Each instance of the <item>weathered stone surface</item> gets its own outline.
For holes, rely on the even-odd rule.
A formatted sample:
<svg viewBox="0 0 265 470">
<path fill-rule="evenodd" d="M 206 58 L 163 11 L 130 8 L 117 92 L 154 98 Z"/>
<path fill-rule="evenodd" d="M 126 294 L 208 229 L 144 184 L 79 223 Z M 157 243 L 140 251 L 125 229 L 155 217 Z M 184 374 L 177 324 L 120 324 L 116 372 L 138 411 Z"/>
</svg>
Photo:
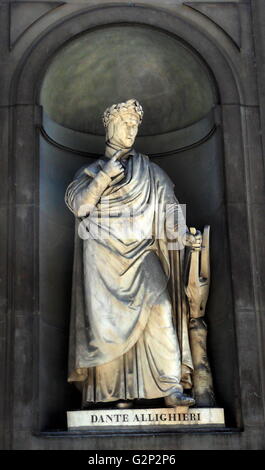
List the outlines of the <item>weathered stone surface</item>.
<svg viewBox="0 0 265 470">
<path fill-rule="evenodd" d="M 241 44 L 240 25 L 240 21 L 238 7 L 237 3 L 227 3 L 225 6 L 224 2 L 185 2 L 185 5 L 189 6 L 207 17 L 221 28 L 222 28 L 227 35 L 233 40 L 239 48 Z"/>
<path fill-rule="evenodd" d="M 224 33 L 204 16 L 183 6 L 181 0 L 167 0 L 163 2 L 163 12 L 159 0 L 144 0 L 140 6 L 126 1 L 104 0 L 104 9 L 98 1 L 69 0 L 67 4 L 45 16 L 30 27 L 10 53 L 9 4 L 7 0 L 0 3 L 0 35 L 1 75 L 0 104 L 7 107 L 0 110 L 2 134 L 1 169 L 2 227 L 1 246 L 3 253 L 1 260 L 2 295 L 0 320 L 2 326 L 1 355 L 5 360 L 5 366 L 0 369 L 2 386 L 5 382 L 3 405 L 1 412 L 5 411 L 5 420 L 0 417 L 5 429 L 1 437 L 6 438 L 1 448 L 32 449 L 153 449 L 264 449 L 264 290 L 264 166 L 264 64 L 265 38 L 264 33 L 265 5 L 263 0 L 235 1 L 240 12 L 241 32 L 241 51 L 236 50 Z M 223 111 L 221 130 L 224 134 L 224 150 L 225 194 L 222 206 L 224 214 L 228 206 L 228 238 L 226 243 L 231 256 L 224 259 L 225 247 L 221 253 L 215 280 L 222 274 L 221 264 L 225 262 L 225 271 L 232 273 L 232 281 L 225 276 L 225 283 L 220 287 L 216 281 L 216 292 L 228 291 L 232 282 L 235 313 L 229 299 L 225 298 L 222 305 L 214 307 L 209 327 L 209 343 L 214 361 L 213 375 L 217 377 L 220 403 L 233 418 L 230 423 L 238 429 L 232 433 L 179 434 L 152 436 L 95 436 L 91 439 L 83 439 L 76 435 L 74 439 L 65 431 L 37 436 L 31 432 L 40 430 L 38 384 L 36 380 L 39 369 L 38 314 L 34 317 L 38 309 L 38 235 L 36 221 L 38 217 L 38 139 L 33 109 L 24 105 L 35 105 L 38 100 L 38 88 L 47 65 L 58 48 L 76 35 L 91 28 L 121 21 L 142 22 L 178 35 L 200 54 L 216 80 Z M 223 365 L 220 351 L 214 352 L 213 343 L 218 342 L 217 327 L 221 329 L 227 348 Z M 50 365 L 56 353 L 55 347 L 42 363 Z M 43 341 L 47 350 L 50 331 L 46 326 Z M 7 116 L 12 110 L 18 119 L 17 127 Z M 230 390 L 225 390 L 222 377 L 227 374 Z M 76 15 L 85 6 L 95 10 Z M 230 371 L 226 370 L 226 362 L 232 359 L 233 366 Z M 219 196 L 214 199 L 215 218 L 220 220 L 215 205 Z M 51 328 L 54 339 L 57 322 Z M 205 215 L 198 210 L 196 215 L 198 219 Z M 172 162 L 168 168 L 174 174 L 174 166 Z M 202 190 L 207 194 L 207 180 Z M 226 234 L 225 226 L 221 224 L 224 238 Z M 43 421 L 43 431 L 50 423 Z M 23 105 L 19 111 L 14 108 L 17 104 Z M 27 10 L 30 5 L 19 1 Z M 249 108 L 241 110 L 239 104 Z M 252 42 L 252 35 L 255 39 L 255 49 Z M 51 319 L 51 310 L 46 320 Z M 238 390 L 238 373 L 240 378 Z"/>
<path fill-rule="evenodd" d="M 262 359 L 259 355 L 259 350 L 261 346 L 259 342 L 259 338 L 256 332 L 257 318 L 256 320 L 257 311 L 239 310 L 236 313 L 236 328 L 238 340 L 239 363 L 240 385 L 241 383 L 240 389 L 242 404 L 243 425 L 258 426 L 262 421 L 260 414 L 262 408 L 263 396 L 261 380 L 262 368 Z M 255 337 L 255 342 L 251 339 Z"/>
<path fill-rule="evenodd" d="M 61 2 L 45 2 L 41 1 L 35 2 L 28 2 L 25 1 L 21 2 L 11 2 L 10 17 L 10 46 L 13 47 L 14 45 L 28 28 L 30 28 L 34 23 L 40 19 L 46 14 L 55 8 L 59 7 Z"/>
</svg>

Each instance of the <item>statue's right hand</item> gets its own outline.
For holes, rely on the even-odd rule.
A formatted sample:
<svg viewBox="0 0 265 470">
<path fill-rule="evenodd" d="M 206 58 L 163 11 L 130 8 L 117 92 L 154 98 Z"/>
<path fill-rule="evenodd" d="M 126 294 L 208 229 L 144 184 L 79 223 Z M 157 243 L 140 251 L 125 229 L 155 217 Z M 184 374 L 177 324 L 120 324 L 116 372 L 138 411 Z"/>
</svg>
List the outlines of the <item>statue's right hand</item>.
<svg viewBox="0 0 265 470">
<path fill-rule="evenodd" d="M 115 155 L 104 165 L 103 170 L 108 176 L 112 178 L 123 173 L 124 173 L 124 169 L 122 165 L 118 159 L 117 161 L 117 156 Z"/>
</svg>

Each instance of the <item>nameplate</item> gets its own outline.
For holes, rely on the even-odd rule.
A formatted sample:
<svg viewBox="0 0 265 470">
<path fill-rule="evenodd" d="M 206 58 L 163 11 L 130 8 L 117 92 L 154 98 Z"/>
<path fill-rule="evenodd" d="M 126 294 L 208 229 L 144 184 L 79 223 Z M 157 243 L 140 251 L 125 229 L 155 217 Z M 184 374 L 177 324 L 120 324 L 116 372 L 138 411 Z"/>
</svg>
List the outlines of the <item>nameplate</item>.
<svg viewBox="0 0 265 470">
<path fill-rule="evenodd" d="M 71 411 L 67 412 L 68 429 L 76 430 L 83 429 L 91 429 L 101 427 L 115 427 L 172 426 L 195 426 L 195 427 L 208 425 L 209 426 L 224 426 L 225 424 L 223 408 L 198 408 L 176 407 L 177 408 L 143 409 L 128 409 L 120 410 L 116 409 L 104 410 L 91 410 Z"/>
</svg>

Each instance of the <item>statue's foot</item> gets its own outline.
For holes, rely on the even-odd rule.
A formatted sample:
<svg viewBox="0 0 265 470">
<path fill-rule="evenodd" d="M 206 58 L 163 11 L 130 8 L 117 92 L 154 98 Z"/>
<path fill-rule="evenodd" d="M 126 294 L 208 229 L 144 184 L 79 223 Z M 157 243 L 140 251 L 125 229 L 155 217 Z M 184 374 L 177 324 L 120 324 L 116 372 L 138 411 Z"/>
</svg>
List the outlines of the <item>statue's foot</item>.
<svg viewBox="0 0 265 470">
<path fill-rule="evenodd" d="M 178 391 L 174 391 L 171 395 L 165 397 L 165 403 L 167 407 L 186 406 L 192 406 L 195 404 L 195 400 L 193 398 L 186 395 L 180 391 L 176 390 Z"/>
<path fill-rule="evenodd" d="M 123 409 L 127 409 L 132 407 L 133 406 L 133 402 L 129 400 L 121 400 L 116 404 L 116 408 Z"/>
</svg>

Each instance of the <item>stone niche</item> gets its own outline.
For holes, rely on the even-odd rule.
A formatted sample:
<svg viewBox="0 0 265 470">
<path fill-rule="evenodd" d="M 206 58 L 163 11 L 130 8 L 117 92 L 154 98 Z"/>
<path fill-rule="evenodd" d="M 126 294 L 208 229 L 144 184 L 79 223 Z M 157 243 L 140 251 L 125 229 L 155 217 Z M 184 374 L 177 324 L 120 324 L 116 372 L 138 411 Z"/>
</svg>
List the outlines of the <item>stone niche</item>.
<svg viewBox="0 0 265 470">
<path fill-rule="evenodd" d="M 39 101 L 43 109 L 42 128 L 40 134 L 40 206 L 39 219 L 40 292 L 39 401 L 40 431 L 66 429 L 66 411 L 80 408 L 80 395 L 73 385 L 67 383 L 67 362 L 72 269 L 74 240 L 74 219 L 64 205 L 64 191 L 78 168 L 91 162 L 104 151 L 104 131 L 101 119 L 102 112 L 110 104 L 131 98 L 137 98 L 143 106 L 145 112 L 143 124 L 136 142 L 136 149 L 147 154 L 168 173 L 175 184 L 176 195 L 181 203 L 187 205 L 187 225 L 201 228 L 208 223 L 211 227 L 211 260 L 212 274 L 211 289 L 206 315 L 209 330 L 208 347 L 218 407 L 224 407 L 227 427 L 236 427 L 238 387 L 238 377 L 228 241 L 223 169 L 222 128 L 220 124 L 218 91 L 212 75 L 203 60 L 184 41 L 152 27 L 121 24 L 92 30 L 77 37 L 64 45 L 50 63 L 43 78 Z M 159 409 L 163 404 L 159 399 L 156 405 Z"/>
</svg>

